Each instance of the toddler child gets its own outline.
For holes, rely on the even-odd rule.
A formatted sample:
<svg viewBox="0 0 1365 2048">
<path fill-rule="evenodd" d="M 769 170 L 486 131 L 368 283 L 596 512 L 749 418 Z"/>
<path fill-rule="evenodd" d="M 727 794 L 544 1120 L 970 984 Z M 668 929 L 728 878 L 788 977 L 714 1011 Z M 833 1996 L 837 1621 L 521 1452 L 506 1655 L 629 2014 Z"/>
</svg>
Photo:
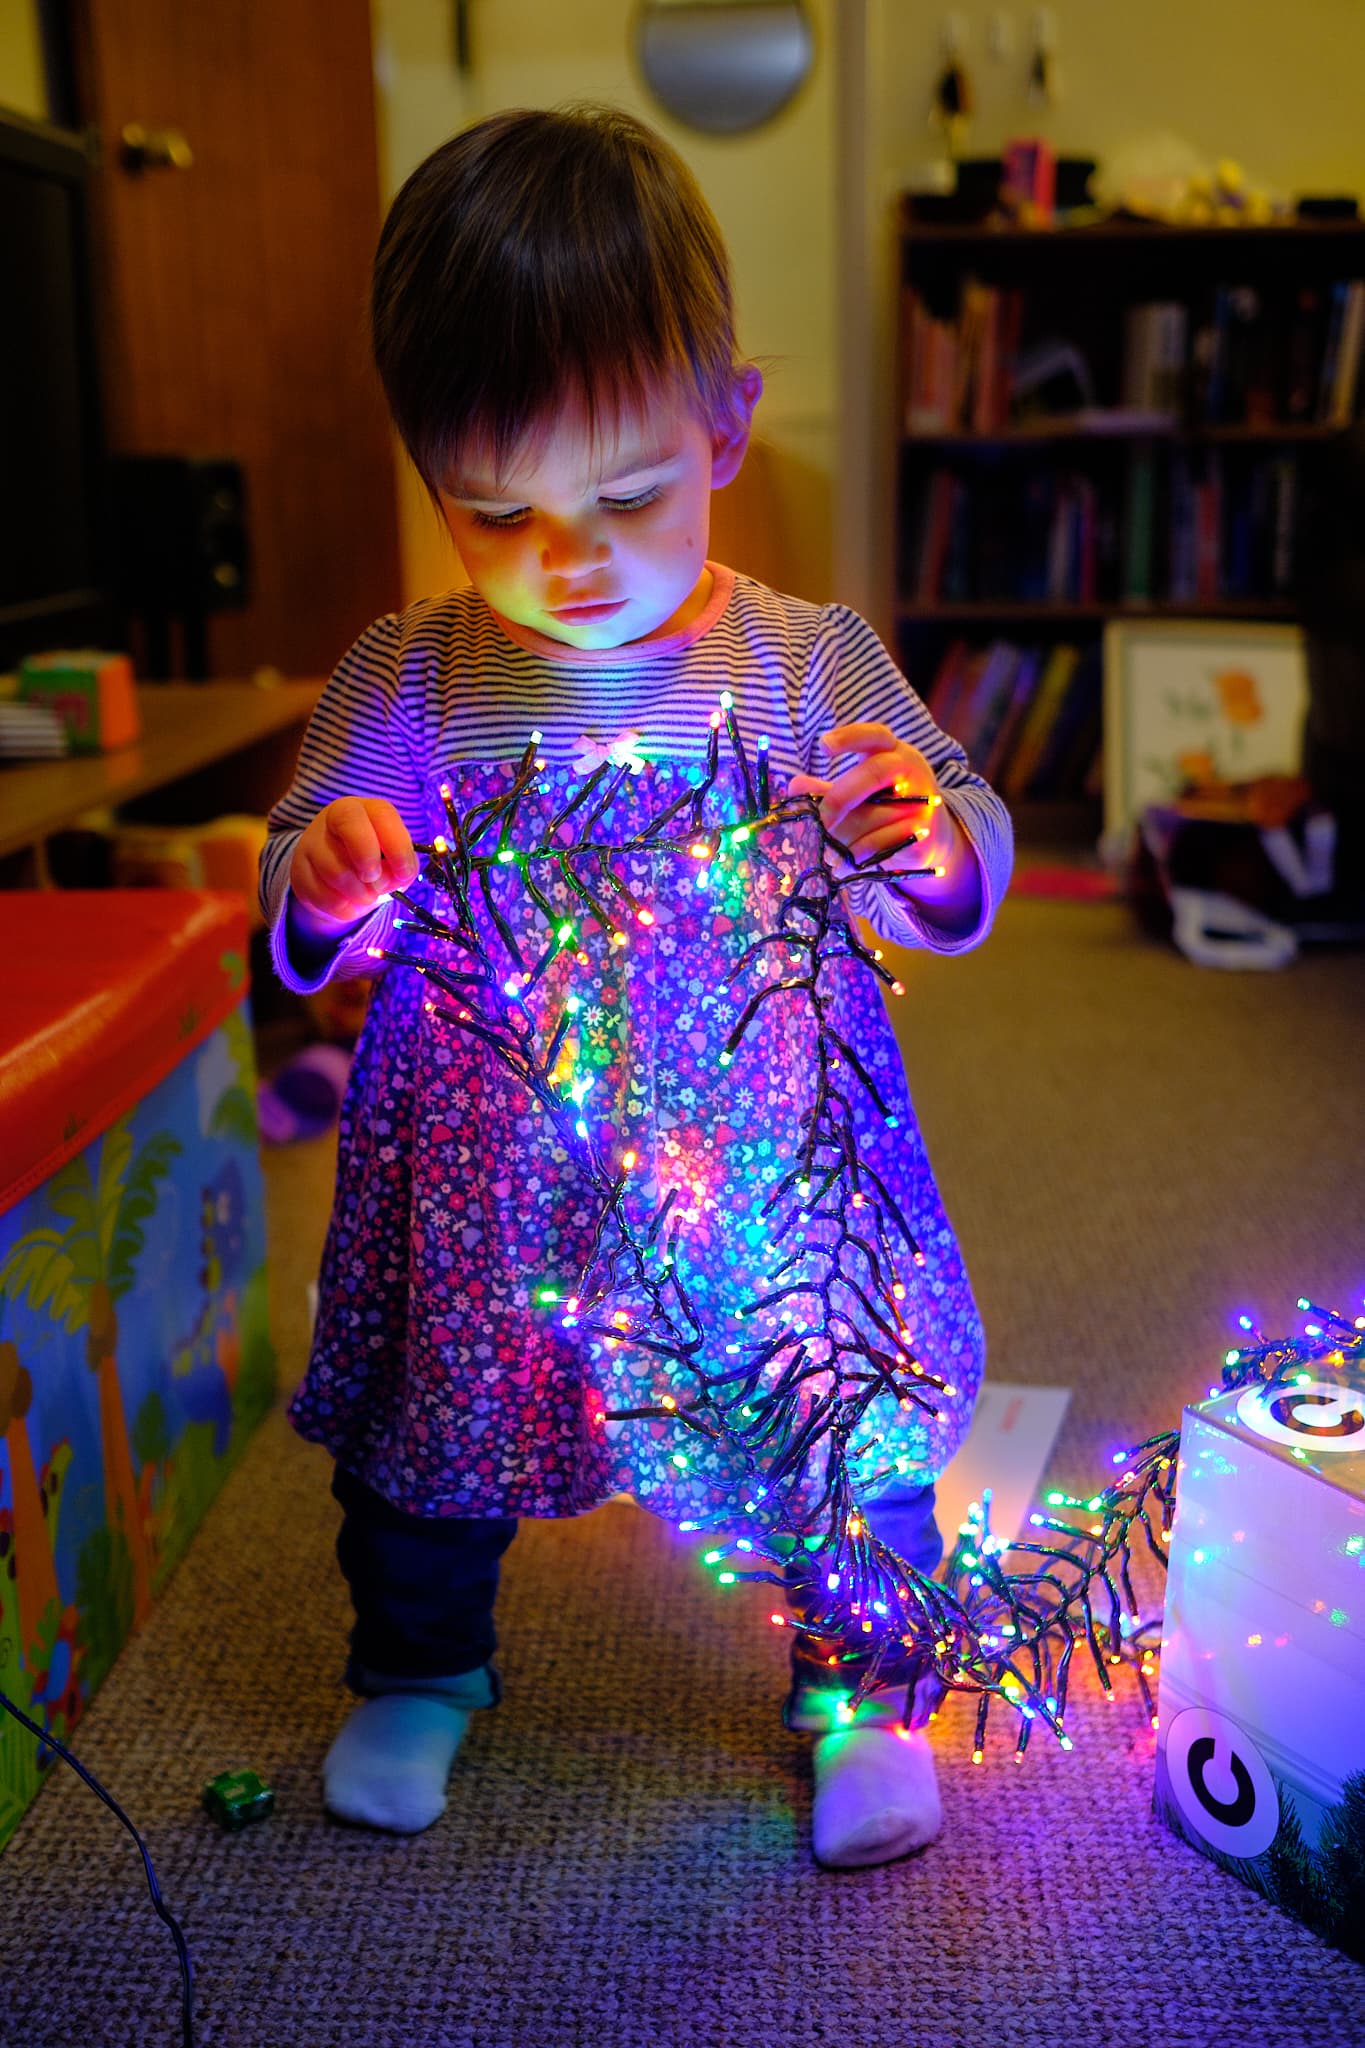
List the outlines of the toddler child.
<svg viewBox="0 0 1365 2048">
<path fill-rule="evenodd" d="M 619 109 L 503 112 L 460 133 L 418 166 L 391 207 L 376 256 L 372 303 L 374 356 L 395 423 L 470 580 L 369 625 L 339 664 L 312 717 L 292 786 L 272 812 L 261 883 L 278 973 L 299 992 L 374 967 L 374 946 L 453 961 L 421 933 L 394 936 L 394 887 L 429 889 L 414 851 L 443 829 L 442 782 L 462 809 L 507 791 L 533 730 L 546 768 L 518 819 L 545 825 L 602 759 L 637 759 L 609 813 L 612 836 L 635 834 L 694 778 L 723 689 L 750 754 L 766 735 L 776 788 L 807 795 L 858 860 L 885 852 L 887 877 L 859 879 L 840 899 L 896 943 L 960 953 L 984 936 L 1007 880 L 1012 845 L 1004 806 L 930 717 L 869 626 L 848 607 L 799 602 L 707 557 L 710 494 L 739 471 L 763 377 L 736 353 L 726 249 L 693 175 L 662 139 Z M 725 1454 L 690 1437 L 687 1475 L 666 1432 L 602 1416 L 641 1401 L 626 1345 L 585 1344 L 533 1298 L 548 1275 L 576 1280 L 593 1244 L 594 1210 L 548 1119 L 483 1041 L 423 1007 L 432 989 L 420 974 L 390 966 L 376 983 L 341 1115 L 336 1189 L 309 1368 L 289 1408 L 294 1427 L 333 1454 L 339 1557 L 356 1610 L 345 1680 L 359 1699 L 325 1759 L 326 1808 L 351 1823 L 410 1833 L 434 1822 L 470 1711 L 497 1703 L 493 1611 L 500 1561 L 522 1516 L 573 1516 L 623 1490 L 675 1521 L 716 1500 Z M 734 953 L 713 896 L 675 879 L 687 861 L 648 850 L 629 871 L 658 881 L 655 929 L 619 949 L 585 918 L 556 987 L 578 992 L 606 1142 L 635 1149 L 642 1181 L 689 1175 L 701 1253 L 687 1267 L 696 1299 L 723 1314 L 754 1255 L 742 1238 L 737 1147 L 772 1180 L 781 1132 L 810 1098 L 810 1039 L 776 1020 L 718 1076 L 698 1058 Z M 864 1504 L 877 1535 L 928 1573 L 941 1559 L 931 1483 L 961 1439 L 981 1375 L 981 1325 L 923 1153 L 880 990 L 860 966 L 845 977 L 840 1026 L 900 1114 L 896 1130 L 859 1110 L 858 1145 L 896 1194 L 926 1259 L 907 1274 L 916 1355 L 955 1389 L 935 1423 L 919 1422 L 898 1488 Z M 802 1632 L 819 1555 L 788 1575 L 796 1624 L 787 1725 L 815 1733 L 814 1850 L 828 1866 L 880 1863 L 924 1845 L 939 1828 L 940 1806 L 910 1663 L 886 1667 L 852 1727 L 833 1728 L 830 1645 Z M 545 925 L 505 895 L 504 913 L 532 939 Z M 841 1697 L 861 1667 L 852 1642 L 836 1670 Z M 814 858 L 815 821 L 795 821 Z"/>
</svg>

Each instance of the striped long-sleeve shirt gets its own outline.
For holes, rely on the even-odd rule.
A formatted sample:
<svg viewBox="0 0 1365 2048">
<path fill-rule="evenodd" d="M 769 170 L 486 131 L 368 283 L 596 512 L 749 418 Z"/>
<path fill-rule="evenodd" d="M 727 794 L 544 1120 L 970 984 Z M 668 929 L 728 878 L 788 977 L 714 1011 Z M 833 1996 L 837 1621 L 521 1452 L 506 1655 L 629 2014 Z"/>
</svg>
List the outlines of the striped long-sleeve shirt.
<svg viewBox="0 0 1365 2048">
<path fill-rule="evenodd" d="M 287 918 L 289 872 L 298 837 L 322 807 L 345 795 L 391 801 L 415 838 L 431 827 L 432 782 L 467 762 L 513 761 L 522 754 L 533 729 L 542 735 L 540 751 L 551 765 L 571 764 L 587 739 L 604 746 L 629 730 L 650 760 L 702 760 L 719 693 L 729 689 L 746 749 L 767 735 L 774 786 L 799 771 L 827 777 L 836 769 L 820 736 L 840 724 L 877 721 L 923 752 L 977 856 L 981 873 L 981 916 L 967 933 L 942 930 L 900 891 L 870 879 L 847 892 L 851 907 L 891 941 L 948 953 L 966 950 L 983 938 L 1007 885 L 1012 856 L 1010 819 L 1000 798 L 969 766 L 963 749 L 938 727 L 869 624 L 846 605 L 819 606 L 774 591 L 749 577 L 712 562 L 713 588 L 707 607 L 683 631 L 668 638 L 602 651 L 567 647 L 496 616 L 473 587 L 453 589 L 381 618 L 360 635 L 332 675 L 309 722 L 292 786 L 271 812 L 260 887 L 277 969 L 290 987 L 311 991 L 336 974 L 369 971 L 368 947 L 385 943 L 394 912 L 384 903 L 322 960 L 303 965 L 290 954 Z"/>
</svg>

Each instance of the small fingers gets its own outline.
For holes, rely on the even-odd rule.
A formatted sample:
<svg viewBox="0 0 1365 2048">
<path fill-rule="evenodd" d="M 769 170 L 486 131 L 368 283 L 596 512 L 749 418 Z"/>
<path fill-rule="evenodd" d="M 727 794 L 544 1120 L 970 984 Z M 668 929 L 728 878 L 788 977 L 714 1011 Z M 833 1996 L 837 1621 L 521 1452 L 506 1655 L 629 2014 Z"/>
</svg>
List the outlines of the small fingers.
<svg viewBox="0 0 1365 2048">
<path fill-rule="evenodd" d="M 364 799 L 363 803 L 368 818 L 379 845 L 388 886 L 406 886 L 416 879 L 419 868 L 411 837 L 400 815 L 392 804 L 383 799 Z"/>
<path fill-rule="evenodd" d="M 848 817 L 879 789 L 894 785 L 904 764 L 900 753 L 880 751 L 867 756 L 838 776 L 830 786 L 829 798 L 824 808 L 825 823 L 832 829 Z"/>
<path fill-rule="evenodd" d="M 326 815 L 326 839 L 329 846 L 339 854 L 342 862 L 365 885 L 373 886 L 380 882 L 382 873 L 381 844 L 365 805 L 360 798 L 347 797 L 338 800 L 329 806 Z"/>
<path fill-rule="evenodd" d="M 873 722 L 854 722 L 834 728 L 821 735 L 824 745 L 834 755 L 851 752 L 862 754 L 895 747 L 899 744 L 895 734 L 885 725 Z"/>
<path fill-rule="evenodd" d="M 373 906 L 370 892 L 364 891 L 348 870 L 338 871 L 335 866 L 310 859 L 295 862 L 291 878 L 291 888 L 296 898 L 310 910 L 337 923 L 352 924 L 365 916 Z"/>
</svg>

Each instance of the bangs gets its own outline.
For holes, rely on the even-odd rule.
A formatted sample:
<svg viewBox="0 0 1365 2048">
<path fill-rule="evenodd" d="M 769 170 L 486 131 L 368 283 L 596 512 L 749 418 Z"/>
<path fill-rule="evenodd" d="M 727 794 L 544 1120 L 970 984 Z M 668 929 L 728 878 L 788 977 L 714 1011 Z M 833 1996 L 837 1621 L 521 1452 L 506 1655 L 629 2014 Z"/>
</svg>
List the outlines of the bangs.
<svg viewBox="0 0 1365 2048">
<path fill-rule="evenodd" d="M 567 403 L 580 405 L 596 447 L 625 414 L 644 410 L 661 388 L 676 392 L 711 425 L 731 418 L 736 367 L 728 265 L 719 230 L 689 170 L 663 140 L 617 109 L 501 114 L 456 137 L 420 166 L 394 201 L 376 256 L 372 308 L 375 359 L 397 428 L 429 491 L 435 491 L 470 449 L 481 450 L 501 480 L 518 452 L 537 445 Z"/>
</svg>

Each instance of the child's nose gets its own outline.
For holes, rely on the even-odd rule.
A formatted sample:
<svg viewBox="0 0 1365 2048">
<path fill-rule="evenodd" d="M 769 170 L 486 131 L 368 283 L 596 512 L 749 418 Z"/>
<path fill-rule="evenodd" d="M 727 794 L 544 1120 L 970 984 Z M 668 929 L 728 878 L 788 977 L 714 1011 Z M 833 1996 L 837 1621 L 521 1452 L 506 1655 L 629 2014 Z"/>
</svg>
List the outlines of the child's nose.
<svg viewBox="0 0 1365 2048">
<path fill-rule="evenodd" d="M 610 560 L 610 546 L 604 535 L 588 526 L 565 522 L 548 530 L 542 541 L 542 567 L 547 572 L 567 575 L 589 571 Z"/>
</svg>

